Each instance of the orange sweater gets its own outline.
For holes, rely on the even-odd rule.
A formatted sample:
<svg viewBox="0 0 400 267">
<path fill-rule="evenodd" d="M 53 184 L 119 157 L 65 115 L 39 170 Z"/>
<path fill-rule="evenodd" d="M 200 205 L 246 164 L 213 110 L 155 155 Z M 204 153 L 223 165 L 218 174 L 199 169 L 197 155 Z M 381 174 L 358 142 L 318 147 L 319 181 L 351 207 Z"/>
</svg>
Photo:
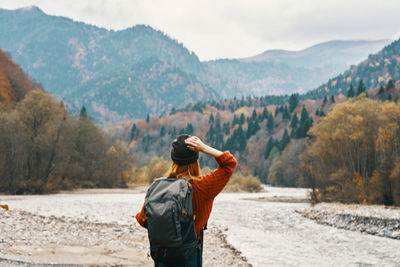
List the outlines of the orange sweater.
<svg viewBox="0 0 400 267">
<path fill-rule="evenodd" d="M 218 164 L 218 168 L 208 174 L 203 176 L 198 180 L 194 181 L 191 183 L 193 191 L 193 211 L 196 216 L 195 227 L 197 236 L 199 236 L 201 230 L 206 224 L 212 209 L 214 198 L 220 193 L 227 183 L 232 175 L 237 165 L 237 161 L 229 151 L 225 151 L 223 154 L 215 158 Z M 144 213 L 144 204 L 142 209 L 136 216 L 138 223 L 147 229 L 147 219 Z"/>
</svg>

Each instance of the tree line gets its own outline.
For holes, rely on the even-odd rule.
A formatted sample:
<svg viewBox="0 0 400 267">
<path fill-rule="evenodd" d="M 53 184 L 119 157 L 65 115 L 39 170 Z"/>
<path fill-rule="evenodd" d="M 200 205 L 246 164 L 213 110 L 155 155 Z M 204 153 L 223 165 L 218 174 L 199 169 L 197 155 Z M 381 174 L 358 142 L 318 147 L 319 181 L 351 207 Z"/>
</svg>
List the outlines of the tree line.
<svg viewBox="0 0 400 267">
<path fill-rule="evenodd" d="M 62 189 L 71 189 L 79 187 L 89 188 L 96 187 L 125 187 L 130 175 L 132 160 L 127 145 L 119 141 L 112 142 L 107 139 L 100 128 L 91 122 L 83 108 L 79 117 L 68 115 L 62 102 L 58 102 L 51 96 L 41 90 L 31 90 L 22 101 L 15 103 L 7 109 L 0 108 L 0 191 L 14 194 L 37 193 L 51 192 Z"/>
<path fill-rule="evenodd" d="M 356 89 L 349 87 L 350 94 L 346 97 L 329 95 L 319 100 L 300 101 L 299 95 L 294 94 L 286 98 L 283 103 L 272 106 L 262 106 L 259 98 L 250 97 L 233 100 L 191 106 L 202 106 L 201 110 L 191 110 L 188 105 L 186 111 L 176 112 L 170 115 L 148 117 L 146 121 L 139 120 L 134 122 L 128 139 L 135 143 L 135 152 L 150 156 L 160 155 L 169 160 L 169 143 L 180 133 L 196 134 L 212 145 L 223 150 L 230 150 L 239 160 L 238 170 L 245 175 L 254 175 L 262 182 L 282 186 L 304 186 L 314 188 L 314 200 L 327 200 L 349 202 L 394 204 L 399 206 L 397 171 L 397 147 L 379 145 L 385 140 L 398 141 L 395 136 L 395 111 L 398 106 L 395 100 L 399 93 L 398 84 L 390 79 L 387 85 L 367 92 L 361 80 Z M 200 158 L 201 164 L 215 168 L 213 160 L 208 158 Z M 344 106 L 352 106 L 351 111 L 343 111 Z M 388 135 L 387 123 L 391 125 L 391 135 Z M 349 126 L 354 132 L 348 131 Z M 233 113 L 229 107 L 234 107 Z"/>
<path fill-rule="evenodd" d="M 301 168 L 305 184 L 313 188 L 313 200 L 329 200 L 346 202 L 369 203 L 376 203 L 388 205 L 400 205 L 400 104 L 388 101 L 382 102 L 368 98 L 362 94 L 336 106 L 326 117 L 318 121 L 310 130 L 311 141 L 302 157 Z"/>
</svg>

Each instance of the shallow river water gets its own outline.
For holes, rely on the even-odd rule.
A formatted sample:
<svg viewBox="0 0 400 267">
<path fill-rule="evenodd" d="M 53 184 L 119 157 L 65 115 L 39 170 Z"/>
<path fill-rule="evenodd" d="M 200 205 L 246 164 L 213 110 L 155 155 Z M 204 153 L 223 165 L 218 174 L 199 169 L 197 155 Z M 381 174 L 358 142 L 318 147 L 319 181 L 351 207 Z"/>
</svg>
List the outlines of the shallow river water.
<svg viewBox="0 0 400 267">
<path fill-rule="evenodd" d="M 267 192 L 254 194 L 222 193 L 215 200 L 213 211 L 209 221 L 210 227 L 217 226 L 224 230 L 227 235 L 227 240 L 243 254 L 253 266 L 400 266 L 400 241 L 335 228 L 318 224 L 301 216 L 295 211 L 308 207 L 308 203 L 290 203 L 244 200 L 248 198 L 271 197 L 278 196 L 303 197 L 307 194 L 307 190 L 301 189 L 267 188 Z M 0 196 L 0 200 L 5 199 L 11 209 L 21 209 L 47 216 L 71 216 L 91 221 L 112 222 L 123 224 L 133 223 L 135 214 L 141 207 L 145 194 L 120 193 L 116 194 L 62 194 L 42 196 L 24 196 L 20 197 Z"/>
</svg>

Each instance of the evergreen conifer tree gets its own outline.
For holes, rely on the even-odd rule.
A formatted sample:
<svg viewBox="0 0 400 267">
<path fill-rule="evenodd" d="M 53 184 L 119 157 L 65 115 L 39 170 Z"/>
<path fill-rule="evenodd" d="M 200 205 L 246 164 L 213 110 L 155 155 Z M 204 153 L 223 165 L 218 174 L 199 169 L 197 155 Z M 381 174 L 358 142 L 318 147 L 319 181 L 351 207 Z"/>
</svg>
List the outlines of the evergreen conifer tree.
<svg viewBox="0 0 400 267">
<path fill-rule="evenodd" d="M 349 89 L 347 93 L 347 97 L 350 98 L 354 97 L 355 95 L 354 89 L 352 84 L 351 84 Z"/>
<path fill-rule="evenodd" d="M 252 106 L 252 100 L 250 96 L 248 97 L 247 98 L 248 102 L 247 100 L 247 105 L 248 107 Z"/>
<path fill-rule="evenodd" d="M 289 111 L 286 105 L 285 105 L 283 109 L 283 118 L 282 116 L 283 121 L 289 121 L 291 118 Z"/>
<path fill-rule="evenodd" d="M 176 134 L 177 130 L 175 126 L 174 126 L 171 132 L 171 137 L 175 138 L 176 136 Z"/>
<path fill-rule="evenodd" d="M 242 125 L 240 125 L 237 131 L 237 137 L 238 151 L 244 151 L 244 150 L 246 146 L 246 138 L 243 130 L 241 126 Z"/>
<path fill-rule="evenodd" d="M 292 94 L 289 99 L 289 109 L 290 113 L 292 113 L 294 109 L 298 106 L 299 100 L 298 96 L 300 96 L 297 93 L 296 94 Z"/>
<path fill-rule="evenodd" d="M 392 79 L 390 79 L 387 84 L 386 86 L 386 90 L 388 91 L 393 88 L 395 87 L 395 85 Z"/>
<path fill-rule="evenodd" d="M 136 124 L 133 124 L 132 128 L 131 129 L 131 134 L 130 141 L 132 141 L 136 136 L 136 131 L 137 129 Z"/>
<path fill-rule="evenodd" d="M 215 120 L 213 114 L 211 114 L 209 118 L 209 123 L 211 123 L 209 124 L 214 123 Z"/>
<path fill-rule="evenodd" d="M 257 120 L 257 114 L 255 109 L 254 108 L 251 119 L 254 121 Z"/>
<path fill-rule="evenodd" d="M 147 114 L 146 121 L 148 124 L 150 122 L 150 118 L 149 114 Z"/>
<path fill-rule="evenodd" d="M 237 124 L 239 123 L 239 121 L 237 117 L 236 118 L 236 114 L 235 113 L 232 121 L 232 127 Z"/>
<path fill-rule="evenodd" d="M 274 118 L 271 113 L 270 113 L 268 117 L 267 126 L 268 133 L 269 132 L 271 133 L 273 131 L 274 127 Z"/>
<path fill-rule="evenodd" d="M 219 111 L 216 116 L 215 125 L 214 129 L 216 133 L 220 133 L 221 132 L 220 117 Z"/>
<path fill-rule="evenodd" d="M 268 118 L 268 111 L 266 107 L 264 107 L 262 114 L 262 122 L 263 120 Z"/>
<path fill-rule="evenodd" d="M 300 124 L 305 124 L 305 123 L 309 118 L 309 114 L 306 109 L 304 104 L 303 106 L 300 118 Z"/>
<path fill-rule="evenodd" d="M 273 138 L 271 136 L 266 146 L 266 148 L 264 153 L 264 157 L 266 160 L 269 156 L 275 144 L 275 142 Z"/>
<path fill-rule="evenodd" d="M 248 139 L 250 137 L 255 134 L 256 134 L 256 133 L 260 128 L 260 127 L 257 120 L 249 120 L 249 122 L 247 131 L 246 135 Z"/>
<path fill-rule="evenodd" d="M 213 139 L 214 134 L 215 134 L 213 125 L 211 124 L 209 129 L 207 133 L 206 132 L 206 137 L 208 141 L 212 141 Z"/>
<path fill-rule="evenodd" d="M 360 80 L 359 84 L 357 88 L 357 96 L 361 94 L 362 93 L 366 92 L 366 88 L 363 82 L 363 80 Z"/>
<path fill-rule="evenodd" d="M 189 122 L 186 126 L 185 131 L 185 133 L 189 135 L 193 135 L 194 131 L 193 125 L 190 123 Z"/>
<path fill-rule="evenodd" d="M 296 128 L 298 124 L 298 119 L 297 114 L 296 112 L 292 118 L 290 126 L 293 130 L 294 129 Z"/>
<path fill-rule="evenodd" d="M 322 108 L 323 107 L 327 104 L 328 101 L 327 96 L 325 96 L 323 100 Z"/>
<path fill-rule="evenodd" d="M 245 117 L 243 113 L 240 115 L 239 123 L 240 125 L 244 124 L 245 120 Z"/>
<path fill-rule="evenodd" d="M 227 136 L 230 132 L 230 127 L 229 122 L 227 122 L 223 124 L 223 131 Z"/>
<path fill-rule="evenodd" d="M 165 134 L 166 130 L 165 129 L 165 125 L 162 125 L 161 129 L 160 130 L 160 137 L 163 137 Z"/>
<path fill-rule="evenodd" d="M 229 104 L 228 109 L 233 113 L 235 109 L 234 110 L 234 106 L 232 100 L 231 100 Z"/>
<path fill-rule="evenodd" d="M 381 85 L 379 91 L 378 90 L 378 95 L 383 95 L 385 91 L 384 87 Z"/>
<path fill-rule="evenodd" d="M 289 130 L 285 129 L 284 133 L 280 142 L 279 143 L 279 148 L 282 152 L 283 150 L 287 145 L 288 143 L 289 145 L 290 139 L 290 135 L 289 137 L 288 131 Z"/>
<path fill-rule="evenodd" d="M 83 105 L 80 112 L 80 118 L 88 119 L 87 118 L 87 111 L 85 106 Z"/>
<path fill-rule="evenodd" d="M 312 125 L 313 121 L 310 117 L 304 105 L 303 106 L 302 112 L 301 114 L 299 126 L 296 131 L 296 138 L 303 138 L 307 136 L 307 133 L 309 129 Z"/>
</svg>

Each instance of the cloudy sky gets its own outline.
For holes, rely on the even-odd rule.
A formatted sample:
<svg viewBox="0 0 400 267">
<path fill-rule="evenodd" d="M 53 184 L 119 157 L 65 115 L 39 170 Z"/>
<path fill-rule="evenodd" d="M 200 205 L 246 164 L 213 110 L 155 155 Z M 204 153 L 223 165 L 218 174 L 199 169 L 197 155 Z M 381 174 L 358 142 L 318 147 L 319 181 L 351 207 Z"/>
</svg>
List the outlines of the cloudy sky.
<svg viewBox="0 0 400 267">
<path fill-rule="evenodd" d="M 76 20 L 115 30 L 123 29 L 138 24 L 146 24 L 162 31 L 182 43 L 190 50 L 195 52 L 201 60 L 206 60 L 218 58 L 236 58 L 252 56 L 269 49 L 280 49 L 299 50 L 320 42 L 339 39 L 364 40 L 387 39 L 396 39 L 400 37 L 400 0 L 392 0 L 257 0 L 0 0 L 0 8 L 12 9 L 32 5 L 36 5 L 48 14 L 70 17 Z"/>
</svg>

